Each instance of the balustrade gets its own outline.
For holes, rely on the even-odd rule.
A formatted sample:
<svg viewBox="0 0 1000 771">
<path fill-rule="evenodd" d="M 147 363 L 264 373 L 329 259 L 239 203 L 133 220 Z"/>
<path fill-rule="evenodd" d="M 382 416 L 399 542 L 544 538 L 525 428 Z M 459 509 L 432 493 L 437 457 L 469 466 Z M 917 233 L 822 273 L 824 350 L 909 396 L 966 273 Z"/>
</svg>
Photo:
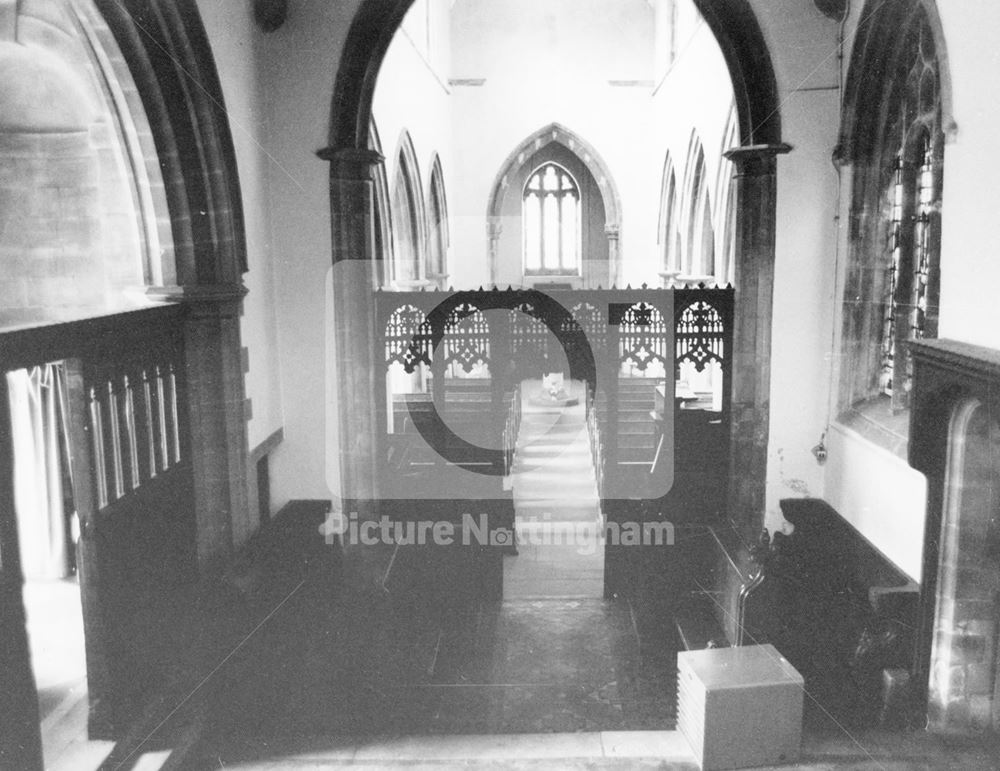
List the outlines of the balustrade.
<svg viewBox="0 0 1000 771">
<path fill-rule="evenodd" d="M 147 665 L 147 652 L 133 640 L 131 622 L 157 592 L 195 576 L 195 507 L 187 412 L 184 336 L 186 317 L 184 307 L 166 305 L 65 324 L 13 331 L 5 335 L 3 370 L 28 368 L 50 362 L 65 362 L 67 400 L 66 429 L 71 464 L 73 503 L 81 525 L 77 553 L 86 640 L 90 730 L 94 736 L 109 735 L 142 696 L 143 684 L 133 675 Z"/>
</svg>

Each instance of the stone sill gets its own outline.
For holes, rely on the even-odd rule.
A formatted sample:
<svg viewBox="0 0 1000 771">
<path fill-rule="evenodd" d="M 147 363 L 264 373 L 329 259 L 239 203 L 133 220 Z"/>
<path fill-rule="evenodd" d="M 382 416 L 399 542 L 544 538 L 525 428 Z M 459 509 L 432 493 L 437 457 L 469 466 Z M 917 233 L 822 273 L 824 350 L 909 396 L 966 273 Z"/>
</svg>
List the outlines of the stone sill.
<svg viewBox="0 0 1000 771">
<path fill-rule="evenodd" d="M 839 415 L 837 421 L 840 425 L 853 431 L 863 438 L 905 460 L 906 460 L 909 442 L 909 431 L 910 411 L 906 410 L 896 413 L 892 412 L 891 401 L 888 397 L 880 396 L 850 407 Z"/>
</svg>

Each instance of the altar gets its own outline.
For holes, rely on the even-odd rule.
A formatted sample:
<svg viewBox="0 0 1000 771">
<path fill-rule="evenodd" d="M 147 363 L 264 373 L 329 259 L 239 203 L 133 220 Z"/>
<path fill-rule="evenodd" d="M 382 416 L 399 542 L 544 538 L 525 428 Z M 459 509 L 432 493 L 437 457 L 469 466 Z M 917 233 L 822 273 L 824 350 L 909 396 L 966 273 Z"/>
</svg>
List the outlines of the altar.
<svg viewBox="0 0 1000 771">
<path fill-rule="evenodd" d="M 565 407 L 574 406 L 580 403 L 581 396 L 577 391 L 584 386 L 580 382 L 566 381 L 563 373 L 550 373 L 543 376 L 541 382 L 535 381 L 525 381 L 529 403 L 539 407 Z"/>
</svg>

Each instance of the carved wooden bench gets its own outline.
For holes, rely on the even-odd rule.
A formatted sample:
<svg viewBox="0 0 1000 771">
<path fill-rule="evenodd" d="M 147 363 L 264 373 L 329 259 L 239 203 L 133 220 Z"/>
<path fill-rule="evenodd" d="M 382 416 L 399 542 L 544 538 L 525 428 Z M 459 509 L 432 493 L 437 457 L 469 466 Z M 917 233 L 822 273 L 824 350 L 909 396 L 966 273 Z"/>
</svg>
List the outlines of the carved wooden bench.
<svg viewBox="0 0 1000 771">
<path fill-rule="evenodd" d="M 774 541 L 759 556 L 759 574 L 743 590 L 740 603 L 741 637 L 774 644 L 805 677 L 807 691 L 823 708 L 838 719 L 867 724 L 877 718 L 882 707 L 883 671 L 891 669 L 912 670 L 920 587 L 879 552 L 827 503 L 819 499 L 785 499 L 780 502 L 783 515 L 796 528 L 791 535 L 776 534 Z"/>
</svg>

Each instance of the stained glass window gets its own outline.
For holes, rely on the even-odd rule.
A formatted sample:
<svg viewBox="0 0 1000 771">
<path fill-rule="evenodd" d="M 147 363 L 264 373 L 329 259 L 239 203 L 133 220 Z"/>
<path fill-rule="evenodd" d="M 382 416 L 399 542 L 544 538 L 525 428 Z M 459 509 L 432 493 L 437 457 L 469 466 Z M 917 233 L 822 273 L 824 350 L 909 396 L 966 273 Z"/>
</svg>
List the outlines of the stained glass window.
<svg viewBox="0 0 1000 771">
<path fill-rule="evenodd" d="M 914 338 L 923 338 L 926 333 L 926 318 L 928 306 L 928 298 L 932 267 L 931 226 L 931 218 L 934 208 L 934 166 L 932 149 L 929 137 L 924 136 L 921 164 L 918 175 L 917 207 L 915 242 L 915 251 L 911 327 L 911 333 Z"/>
<path fill-rule="evenodd" d="M 904 194 L 903 175 L 903 159 L 901 153 L 896 156 L 894 163 L 893 182 L 890 192 L 891 197 L 886 249 L 888 256 L 886 263 L 885 290 L 883 301 L 883 322 L 879 384 L 879 391 L 892 396 L 897 342 L 896 328 L 897 294 L 901 256 L 901 243 Z"/>
<path fill-rule="evenodd" d="M 909 408 L 913 377 L 910 341 L 937 336 L 939 316 L 942 181 L 945 143 L 940 68 L 930 21 L 923 3 L 882 3 L 856 45 L 868 53 L 851 67 L 845 92 L 847 98 L 838 159 L 853 166 L 851 211 L 848 224 L 849 258 L 845 277 L 840 397 L 845 419 L 874 441 L 899 451 L 896 438 L 906 434 L 905 411 Z"/>
</svg>

